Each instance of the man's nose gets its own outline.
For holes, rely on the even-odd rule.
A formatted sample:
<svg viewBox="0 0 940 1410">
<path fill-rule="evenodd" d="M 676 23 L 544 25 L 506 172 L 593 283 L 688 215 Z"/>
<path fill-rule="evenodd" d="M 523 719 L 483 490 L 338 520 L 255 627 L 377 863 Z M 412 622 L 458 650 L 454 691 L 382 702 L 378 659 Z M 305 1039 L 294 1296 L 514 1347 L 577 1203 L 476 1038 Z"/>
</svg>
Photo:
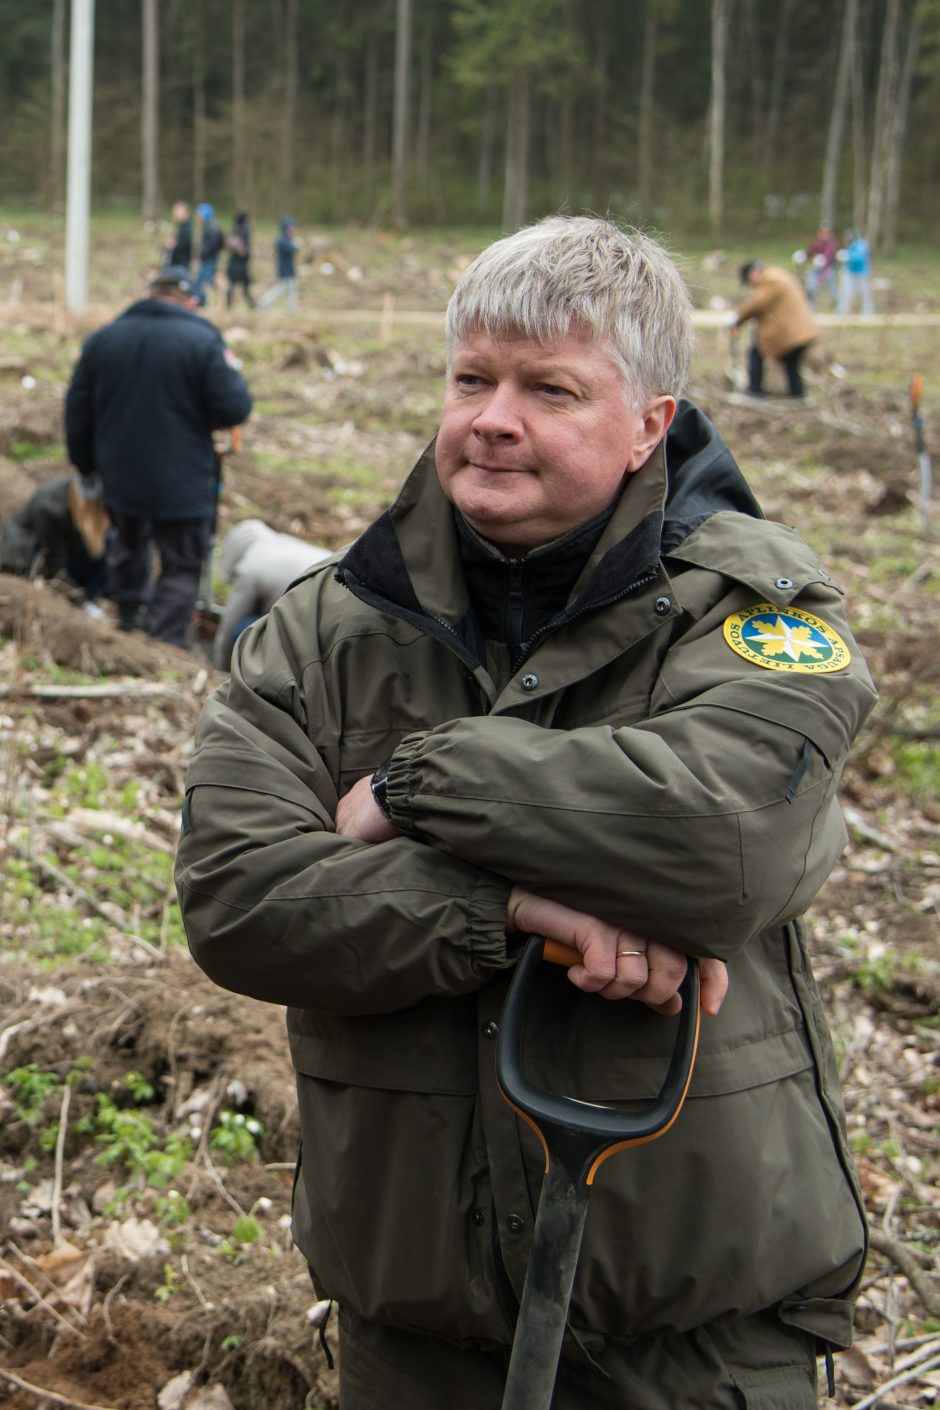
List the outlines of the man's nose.
<svg viewBox="0 0 940 1410">
<path fill-rule="evenodd" d="M 521 396 L 517 389 L 506 383 L 497 383 L 491 389 L 473 423 L 474 432 L 487 439 L 518 438 L 523 434 Z"/>
</svg>

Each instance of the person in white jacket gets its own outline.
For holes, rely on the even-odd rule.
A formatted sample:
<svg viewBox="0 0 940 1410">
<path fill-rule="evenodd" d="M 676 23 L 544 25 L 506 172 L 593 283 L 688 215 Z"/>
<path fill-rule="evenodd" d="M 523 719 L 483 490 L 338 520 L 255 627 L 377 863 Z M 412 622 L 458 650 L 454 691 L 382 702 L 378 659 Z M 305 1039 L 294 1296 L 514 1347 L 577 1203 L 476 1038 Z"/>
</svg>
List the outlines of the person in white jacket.
<svg viewBox="0 0 940 1410">
<path fill-rule="evenodd" d="M 259 519 L 248 519 L 237 524 L 228 535 L 222 547 L 219 569 L 220 575 L 231 587 L 214 641 L 213 662 L 218 669 L 229 670 L 234 641 L 245 626 L 265 614 L 291 583 L 313 565 L 330 556 L 331 550 L 310 544 L 294 536 L 278 532 Z"/>
</svg>

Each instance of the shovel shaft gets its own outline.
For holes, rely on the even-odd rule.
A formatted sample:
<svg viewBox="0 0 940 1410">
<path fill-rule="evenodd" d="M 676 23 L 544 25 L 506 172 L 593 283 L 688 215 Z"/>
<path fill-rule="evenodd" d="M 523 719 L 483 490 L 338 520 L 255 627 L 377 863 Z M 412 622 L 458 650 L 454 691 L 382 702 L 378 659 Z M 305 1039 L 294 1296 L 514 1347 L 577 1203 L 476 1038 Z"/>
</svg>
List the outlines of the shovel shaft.
<svg viewBox="0 0 940 1410">
<path fill-rule="evenodd" d="M 583 1181 L 559 1163 L 554 1160 L 544 1179 L 534 1231 L 532 1247 L 501 1410 L 548 1410 L 551 1402 L 586 1213 L 589 1190 Z"/>
</svg>

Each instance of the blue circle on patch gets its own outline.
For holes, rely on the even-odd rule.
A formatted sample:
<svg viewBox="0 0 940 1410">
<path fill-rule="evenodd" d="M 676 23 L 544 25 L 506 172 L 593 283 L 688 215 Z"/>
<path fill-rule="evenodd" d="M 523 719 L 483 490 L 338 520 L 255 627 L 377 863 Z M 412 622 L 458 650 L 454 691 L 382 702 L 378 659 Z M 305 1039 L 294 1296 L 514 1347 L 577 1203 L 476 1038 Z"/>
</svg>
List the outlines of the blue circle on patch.
<svg viewBox="0 0 940 1410">
<path fill-rule="evenodd" d="M 851 657 L 848 647 L 836 631 L 823 620 L 810 613 L 793 607 L 783 610 L 765 602 L 750 609 L 730 615 L 723 624 L 723 637 L 735 653 L 757 665 L 772 670 L 801 673 L 829 673 L 842 670 L 848 665 Z"/>
</svg>

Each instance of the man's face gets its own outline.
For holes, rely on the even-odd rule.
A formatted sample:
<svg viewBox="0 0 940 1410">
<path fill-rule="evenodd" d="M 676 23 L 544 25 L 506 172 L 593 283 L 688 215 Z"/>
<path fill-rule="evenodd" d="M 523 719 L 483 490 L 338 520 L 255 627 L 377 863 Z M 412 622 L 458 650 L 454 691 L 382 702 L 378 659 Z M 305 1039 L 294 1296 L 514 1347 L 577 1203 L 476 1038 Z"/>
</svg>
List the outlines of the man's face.
<svg viewBox="0 0 940 1410">
<path fill-rule="evenodd" d="M 668 427 L 676 406 L 673 397 L 657 397 L 639 414 L 627 406 L 622 375 L 604 348 L 574 333 L 546 345 L 518 336 L 495 341 L 480 331 L 454 347 L 435 455 L 442 490 L 476 531 L 506 551 L 526 551 L 554 540 L 604 511 L 616 497 L 625 475 L 641 468 Z"/>
</svg>

